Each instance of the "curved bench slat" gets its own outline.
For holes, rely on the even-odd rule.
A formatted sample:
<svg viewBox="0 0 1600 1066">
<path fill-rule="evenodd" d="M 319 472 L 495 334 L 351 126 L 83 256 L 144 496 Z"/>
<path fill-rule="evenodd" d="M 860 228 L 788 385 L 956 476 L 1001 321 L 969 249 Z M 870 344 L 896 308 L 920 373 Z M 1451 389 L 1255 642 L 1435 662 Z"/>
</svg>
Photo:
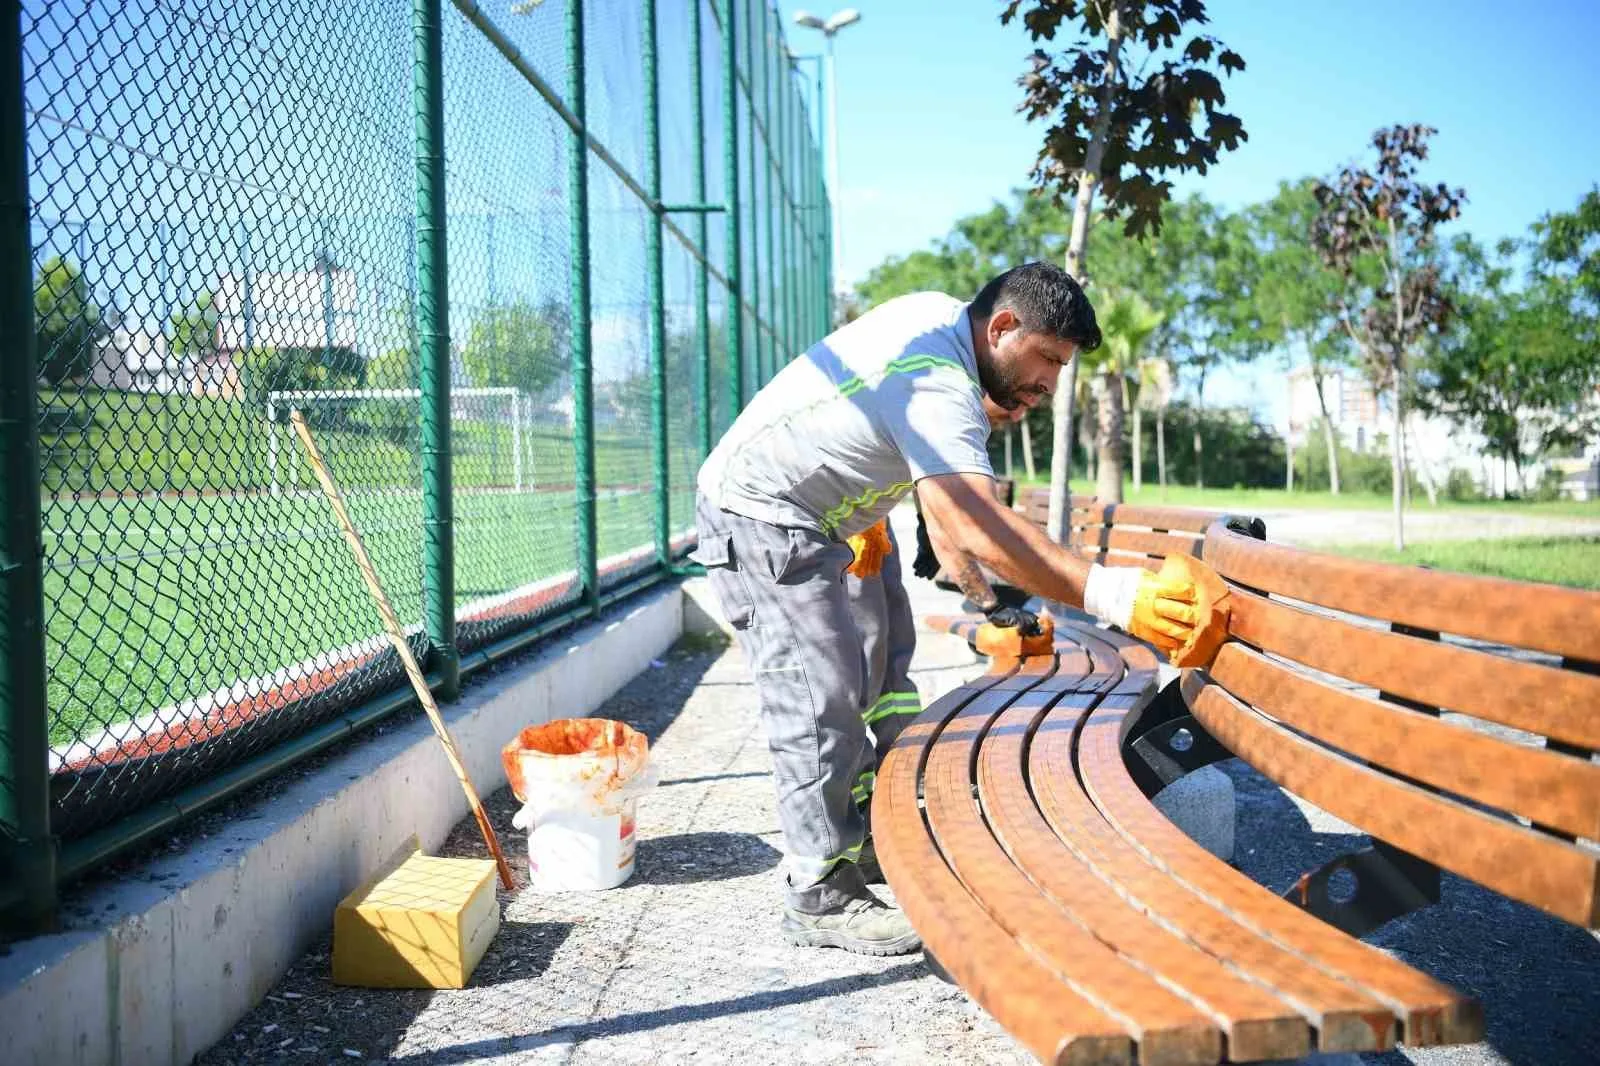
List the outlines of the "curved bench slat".
<svg viewBox="0 0 1600 1066">
<path fill-rule="evenodd" d="M 1420 702 L 1590 748 L 1600 748 L 1600 677 L 1398 633 L 1369 628 L 1264 598 L 1239 588 L 1232 589 L 1230 631 L 1237 639 L 1320 671 Z"/>
<path fill-rule="evenodd" d="M 1023 776 L 1024 740 L 1042 717 L 1042 710 L 1018 702 L 1002 713 L 983 740 L 979 762 L 979 797 L 994 834 L 1016 865 L 1067 915 L 1138 967 L 1158 976 L 1203 1010 L 1226 1035 L 1229 1056 L 1236 1061 L 1297 1058 L 1312 1050 L 1309 1026 L 1296 1010 L 1266 989 L 1245 980 L 1215 958 L 1182 939 L 1127 902 L 1052 832 L 1034 803 Z M 1074 693 L 1063 698 L 1085 712 L 1095 699 L 1094 693 Z"/>
<path fill-rule="evenodd" d="M 1351 1006 L 1374 999 L 1384 1006 L 1384 1016 L 1400 1018 L 1405 1043 L 1416 1045 L 1470 1042 L 1482 1038 L 1482 1009 L 1443 984 L 1294 907 L 1204 850 L 1162 815 L 1117 765 L 1127 710 L 1109 702 L 1096 709 L 1079 744 L 1084 785 L 1100 814 L 1115 828 L 1117 845 L 1133 850 L 1172 879 L 1172 885 L 1199 896 L 1234 923 L 1278 946 L 1294 961 L 1321 974 L 1325 980 L 1361 993 Z M 1388 1041 L 1387 1023 L 1356 1010 L 1344 1017 L 1348 1028 L 1374 1022 L 1372 1039 Z M 1257 971 L 1256 979 L 1288 992 L 1273 971 Z M 1226 943 L 1200 945 L 1228 960 Z M 1313 999 L 1321 989 L 1302 987 L 1297 999 Z M 1036 752 L 1036 757 L 1059 763 L 1060 756 Z M 1300 972 L 1284 964 L 1289 977 Z"/>
<path fill-rule="evenodd" d="M 1142 909 L 1261 987 L 1274 990 L 1319 1033 L 1319 1050 L 1379 1050 L 1392 1045 L 1395 1017 L 1382 1003 L 1352 985 L 1339 980 L 1250 929 L 1158 867 L 1106 820 L 1087 790 L 1089 782 L 1078 783 L 1073 767 L 1073 745 L 1090 716 L 1084 709 L 1057 705 L 1040 725 L 1029 751 L 1029 775 L 1039 807 L 1056 835 L 1097 874 Z M 1126 775 L 1118 748 L 1112 746 L 1117 765 L 1104 767 L 1107 776 Z M 1100 704 L 1132 702 L 1125 697 L 1108 697 Z"/>
<path fill-rule="evenodd" d="M 1109 550 L 1165 557 L 1172 554 L 1200 555 L 1204 541 L 1201 536 L 1168 534 L 1139 530 L 1132 530 L 1119 526 L 1092 525 L 1074 528 L 1069 544 L 1080 551 L 1091 550 L 1102 551 Z"/>
<path fill-rule="evenodd" d="M 1411 778 L 1584 838 L 1600 839 L 1600 764 L 1540 748 L 1533 748 L 1393 704 L 1335 688 L 1290 669 L 1241 644 L 1225 644 L 1209 671 L 1212 679 L 1232 695 L 1277 720 L 1338 749 Z M 1246 628 L 1237 631 L 1244 640 Z"/>
<path fill-rule="evenodd" d="M 1060 684 L 1068 685 L 1088 670 L 1087 656 L 1065 654 L 1067 678 L 1057 684 L 1047 675 L 1020 695 L 999 684 L 970 702 L 950 719 L 930 748 L 923 776 L 926 820 L 947 862 L 993 920 L 1083 997 L 1123 1022 L 1138 1044 L 1139 1061 L 1145 1066 L 1216 1063 L 1223 1052 L 1220 1032 L 1206 1015 L 1120 956 L 1064 914 L 1008 859 L 973 802 L 971 767 L 979 745 L 994 718 L 1009 706 L 1030 717 L 1060 694 Z M 1020 775 L 1014 783 L 1026 791 Z"/>
<path fill-rule="evenodd" d="M 896 897 L 929 948 L 966 991 L 1042 1062 L 1131 1064 L 1134 1046 L 1122 1025 L 1062 983 L 1001 929 L 950 871 L 928 832 L 916 796 L 925 744 L 943 723 L 983 689 L 971 687 L 955 691 L 935 703 L 902 732 L 885 760 L 874 793 L 874 837 L 879 861 L 894 884 Z M 1004 681 L 991 675 L 994 685 Z"/>
<path fill-rule="evenodd" d="M 1578 925 L 1600 926 L 1600 854 L 1466 806 L 1354 762 L 1302 738 L 1251 709 L 1198 670 L 1184 677 L 1184 694 L 1192 713 L 1220 742 L 1280 785 L 1368 832 L 1433 863 Z"/>
<path fill-rule="evenodd" d="M 1194 509 L 1153 506 L 1139 506 L 1091 502 L 1086 508 L 1075 508 L 1072 517 L 1072 525 L 1106 525 L 1142 527 L 1159 530 L 1202 533 L 1221 516 L 1218 512 Z"/>
<path fill-rule="evenodd" d="M 1214 524 L 1206 533 L 1205 560 L 1229 580 L 1249 587 L 1334 609 L 1413 626 L 1592 662 L 1600 660 L 1600 593 L 1557 586 L 1430 571 L 1411 566 L 1371 562 L 1311 552 L 1248 538 Z"/>
</svg>

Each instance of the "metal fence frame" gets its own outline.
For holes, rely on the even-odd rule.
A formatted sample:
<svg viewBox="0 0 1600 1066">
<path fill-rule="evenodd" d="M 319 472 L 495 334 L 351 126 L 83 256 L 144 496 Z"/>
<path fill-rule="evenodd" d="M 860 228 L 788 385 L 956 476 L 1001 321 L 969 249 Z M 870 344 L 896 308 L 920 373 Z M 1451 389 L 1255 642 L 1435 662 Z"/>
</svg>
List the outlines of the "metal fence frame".
<svg viewBox="0 0 1600 1066">
<path fill-rule="evenodd" d="M 784 42 L 777 10 L 766 0 L 707 0 L 713 25 L 705 26 L 701 2 L 690 0 L 695 202 L 662 203 L 657 0 L 639 0 L 643 29 L 638 51 L 645 91 L 645 174 L 636 178 L 598 138 L 587 122 L 585 3 L 568 2 L 565 19 L 567 82 L 562 93 L 551 86 L 476 0 L 451 1 L 568 128 L 571 332 L 579 600 L 496 642 L 463 654 L 457 644 L 451 448 L 451 389 L 444 99 L 443 0 L 413 0 L 413 107 L 415 118 L 415 332 L 421 387 L 425 666 L 430 685 L 445 701 L 458 697 L 462 678 L 571 625 L 597 617 L 617 600 L 686 572 L 671 545 L 663 234 L 671 226 L 694 257 L 700 396 L 694 446 L 702 459 L 718 431 L 712 388 L 714 358 L 726 359 L 728 418 L 791 356 L 825 333 L 832 317 L 828 192 L 795 61 Z M 0 493 L 4 540 L 0 544 L 0 923 L 24 932 L 52 926 L 60 885 L 377 720 L 416 703 L 408 688 L 397 687 L 217 772 L 74 840 L 53 836 L 41 502 L 40 417 L 35 348 L 24 47 L 21 0 L 0 0 L 0 329 L 11 353 L 0 383 Z M 593 390 L 589 179 L 591 159 L 613 172 L 647 210 L 650 437 L 655 490 L 653 553 L 649 565 L 608 586 L 598 571 Z M 720 34 L 723 202 L 708 203 L 702 36 Z M 727 289 L 725 351 L 711 351 L 709 293 L 713 278 Z M 768 156 L 745 168 L 739 139 L 741 103 Z M 708 214 L 725 217 L 726 250 L 720 275 L 708 257 Z M 765 180 L 765 205 L 741 199 L 745 181 L 755 190 L 759 168 Z M 744 249 L 744 225 L 766 233 Z M 745 313 L 755 322 L 755 336 L 746 336 Z M 746 373 L 746 354 L 753 353 L 754 378 Z"/>
</svg>

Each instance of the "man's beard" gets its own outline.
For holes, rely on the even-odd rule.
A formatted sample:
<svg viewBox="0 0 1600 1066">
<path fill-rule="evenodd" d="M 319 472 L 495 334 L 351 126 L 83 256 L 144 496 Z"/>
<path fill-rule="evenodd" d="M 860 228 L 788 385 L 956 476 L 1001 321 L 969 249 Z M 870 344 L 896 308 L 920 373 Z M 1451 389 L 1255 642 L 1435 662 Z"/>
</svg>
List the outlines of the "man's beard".
<svg viewBox="0 0 1600 1066">
<path fill-rule="evenodd" d="M 1007 369 L 991 364 L 985 373 L 980 373 L 980 379 L 989 398 L 998 406 L 1008 411 L 1014 411 L 1023 404 L 1024 397 L 1031 394 L 1042 394 L 1042 390 L 1024 385 L 1011 373 Z"/>
</svg>

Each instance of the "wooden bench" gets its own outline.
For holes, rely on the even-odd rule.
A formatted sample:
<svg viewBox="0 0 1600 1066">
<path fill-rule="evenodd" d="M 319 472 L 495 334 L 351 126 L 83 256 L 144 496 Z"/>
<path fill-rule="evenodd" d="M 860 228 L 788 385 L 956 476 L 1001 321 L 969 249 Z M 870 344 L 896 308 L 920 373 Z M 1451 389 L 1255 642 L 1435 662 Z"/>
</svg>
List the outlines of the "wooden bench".
<svg viewBox="0 0 1600 1066">
<path fill-rule="evenodd" d="M 1391 917 L 1436 899 L 1441 866 L 1578 924 L 1594 927 L 1600 856 L 1589 842 L 1600 833 L 1600 680 L 1587 665 L 1600 657 L 1600 595 L 1347 561 L 1263 543 L 1259 524 L 1176 512 L 1083 506 L 1081 528 L 1108 562 L 1147 566 L 1174 549 L 1202 556 L 1234 586 L 1234 634 L 1210 671 L 1194 671 L 1158 694 L 1155 653 L 1120 634 L 1060 616 L 1053 654 L 992 663 L 990 671 L 936 702 L 901 735 L 883 768 L 874 801 L 875 843 L 889 882 L 937 964 L 1041 1060 L 1055 1062 L 1211 1063 L 1479 1040 L 1482 1016 L 1473 1000 L 1354 938 Z M 1272 779 L 1375 836 L 1373 846 L 1311 872 L 1281 898 L 1200 848 L 1159 813 L 1149 798 L 1183 773 L 1236 753 Z M 1439 705 L 1521 731 L 1484 732 L 1430 711 Z M 1355 896 L 1335 901 L 1327 883 L 1341 869 L 1355 876 Z M 1121 538 L 1139 530 L 1185 543 Z"/>
</svg>

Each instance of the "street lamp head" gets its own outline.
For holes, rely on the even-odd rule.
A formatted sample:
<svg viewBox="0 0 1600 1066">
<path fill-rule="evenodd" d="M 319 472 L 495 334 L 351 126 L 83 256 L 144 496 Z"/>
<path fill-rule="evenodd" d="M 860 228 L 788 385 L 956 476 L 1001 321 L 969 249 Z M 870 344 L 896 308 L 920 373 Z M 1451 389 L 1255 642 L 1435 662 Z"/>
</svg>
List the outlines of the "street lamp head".
<svg viewBox="0 0 1600 1066">
<path fill-rule="evenodd" d="M 795 23 L 804 27 L 822 30 L 826 31 L 826 23 L 822 19 L 803 10 L 796 12 L 794 16 Z"/>
<path fill-rule="evenodd" d="M 848 8 L 838 12 L 828 19 L 823 27 L 825 33 L 831 35 L 844 28 L 859 21 L 861 16 L 858 10 L 853 8 Z"/>
</svg>

